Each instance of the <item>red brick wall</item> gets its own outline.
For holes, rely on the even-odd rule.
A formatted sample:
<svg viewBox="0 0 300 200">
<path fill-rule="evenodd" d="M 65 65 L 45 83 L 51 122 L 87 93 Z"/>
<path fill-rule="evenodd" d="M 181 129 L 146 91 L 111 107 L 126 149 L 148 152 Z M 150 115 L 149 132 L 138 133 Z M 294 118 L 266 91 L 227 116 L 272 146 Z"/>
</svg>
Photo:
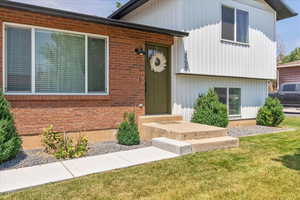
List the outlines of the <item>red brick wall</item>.
<svg viewBox="0 0 300 200">
<path fill-rule="evenodd" d="M 300 82 L 300 66 L 298 67 L 292 67 L 280 68 L 278 69 L 279 75 L 279 83 L 280 85 L 284 83 L 293 82 Z"/>
<path fill-rule="evenodd" d="M 133 111 L 140 115 L 144 114 L 144 108 L 138 108 L 137 105 L 145 103 L 144 94 L 144 57 L 135 54 L 134 49 L 144 47 L 145 42 L 151 42 L 171 45 L 173 42 L 173 37 L 166 35 L 145 32 L 129 29 L 110 26 L 57 17 L 34 13 L 2 8 L 0 8 L 0 18 L 1 30 L 3 27 L 3 22 L 9 22 L 23 24 L 88 33 L 104 35 L 109 36 L 109 96 L 35 96 L 31 95 L 13 96 L 10 95 L 6 96 L 12 106 L 12 110 L 15 116 L 16 125 L 19 133 L 23 135 L 40 133 L 43 128 L 53 124 L 57 130 L 64 131 L 83 131 L 115 128 L 118 123 L 122 120 L 123 113 L 127 111 Z M 0 54 L 0 73 L 1 71 L 0 81 L 3 85 L 2 74 L 3 74 L 2 57 L 3 32 L 1 31 L 0 36 L 1 53 Z"/>
</svg>

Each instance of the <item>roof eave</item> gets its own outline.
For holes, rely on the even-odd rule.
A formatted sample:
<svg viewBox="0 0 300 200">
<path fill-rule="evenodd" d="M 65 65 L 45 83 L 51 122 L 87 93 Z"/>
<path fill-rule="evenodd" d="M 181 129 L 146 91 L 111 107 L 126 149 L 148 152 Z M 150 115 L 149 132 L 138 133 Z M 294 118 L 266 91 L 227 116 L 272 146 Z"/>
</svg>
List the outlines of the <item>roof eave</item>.
<svg viewBox="0 0 300 200">
<path fill-rule="evenodd" d="M 296 16 L 299 14 L 297 13 L 281 0 L 265 0 L 277 13 L 277 20 L 280 20 Z M 121 19 L 121 18 L 137 8 L 149 1 L 150 0 L 130 0 L 120 8 L 110 15 L 108 18 L 113 19 Z"/>
<path fill-rule="evenodd" d="M 0 0 L 0 7 L 8 8 L 13 9 L 37 13 L 66 18 L 90 22 L 107 25 L 132 29 L 149 32 L 169 35 L 177 37 L 184 37 L 189 35 L 189 33 L 180 31 L 172 30 L 161 28 L 150 26 L 126 22 L 118 20 L 95 16 L 78 13 L 62 10 L 38 6 L 16 2 L 5 0 Z"/>
<path fill-rule="evenodd" d="M 278 21 L 281 20 L 288 18 L 290 18 L 298 15 L 298 13 L 297 13 L 292 9 L 282 0 L 265 0 L 277 13 L 277 19 Z"/>
</svg>

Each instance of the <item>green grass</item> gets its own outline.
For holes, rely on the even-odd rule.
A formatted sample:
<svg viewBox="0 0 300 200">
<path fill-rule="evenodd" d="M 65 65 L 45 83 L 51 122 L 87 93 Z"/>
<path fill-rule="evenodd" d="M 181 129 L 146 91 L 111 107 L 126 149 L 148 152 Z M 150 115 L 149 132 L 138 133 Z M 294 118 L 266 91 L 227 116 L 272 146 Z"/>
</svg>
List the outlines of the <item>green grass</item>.
<svg viewBox="0 0 300 200">
<path fill-rule="evenodd" d="M 300 118 L 288 118 L 282 125 L 298 129 L 292 132 L 281 133 L 241 138 L 241 143 L 240 148 L 203 153 L 199 153 L 178 158 L 110 172 L 88 176 L 59 183 L 51 184 L 46 185 L 27 190 L 0 196 L 0 199 L 34 199 L 38 200 L 43 199 L 48 200 L 75 199 L 89 199 L 93 200 L 98 199 L 108 200 L 112 199 L 133 200 L 138 199 L 177 200 L 187 199 L 204 200 L 209 199 L 213 200 L 224 199 L 236 200 L 258 199 L 285 200 L 300 199 L 300 156 L 299 152 L 300 146 Z"/>
</svg>

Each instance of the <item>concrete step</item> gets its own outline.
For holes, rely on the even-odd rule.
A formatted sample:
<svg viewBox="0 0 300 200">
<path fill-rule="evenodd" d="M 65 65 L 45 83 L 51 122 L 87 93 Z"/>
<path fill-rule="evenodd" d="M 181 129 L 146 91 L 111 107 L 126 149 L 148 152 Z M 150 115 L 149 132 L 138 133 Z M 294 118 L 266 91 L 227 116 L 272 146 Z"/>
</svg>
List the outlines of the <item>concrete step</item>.
<svg viewBox="0 0 300 200">
<path fill-rule="evenodd" d="M 163 150 L 167 151 L 180 155 L 184 155 L 192 153 L 192 145 L 189 143 L 182 141 L 180 141 L 163 137 L 159 137 L 161 138 L 156 138 L 152 139 L 152 146 L 159 148 Z"/>
<path fill-rule="evenodd" d="M 211 138 L 196 140 L 190 140 L 184 141 L 191 144 L 192 146 L 192 151 L 195 152 L 203 152 L 210 151 L 218 149 L 222 149 L 229 148 L 238 147 L 239 145 L 239 139 L 237 138 L 232 137 L 228 136 L 224 136 L 226 137 L 221 137 Z"/>
<path fill-rule="evenodd" d="M 170 139 L 183 140 L 202 139 L 209 138 L 222 137 L 227 136 L 228 130 L 224 128 L 222 128 L 210 126 L 194 123 L 183 121 L 162 121 L 160 122 L 143 123 L 142 125 L 143 129 L 142 137 L 146 140 L 151 140 L 152 138 L 165 137 Z"/>
<path fill-rule="evenodd" d="M 142 139 L 147 140 L 151 140 L 152 138 L 153 137 L 148 137 L 150 136 L 146 134 L 145 136 L 144 132 L 144 128 L 143 124 L 147 123 L 160 122 L 164 121 L 165 122 L 178 121 L 182 121 L 183 119 L 183 117 L 179 115 L 173 115 L 165 114 L 163 115 L 152 115 L 140 116 L 138 119 L 138 127 L 140 134 L 142 138 Z"/>
</svg>

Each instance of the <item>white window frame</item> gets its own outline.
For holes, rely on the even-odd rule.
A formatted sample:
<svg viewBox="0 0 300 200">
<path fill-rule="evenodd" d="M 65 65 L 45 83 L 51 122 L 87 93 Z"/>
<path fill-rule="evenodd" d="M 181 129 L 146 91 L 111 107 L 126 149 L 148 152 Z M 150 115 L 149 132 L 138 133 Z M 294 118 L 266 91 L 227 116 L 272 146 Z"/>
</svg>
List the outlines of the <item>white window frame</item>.
<svg viewBox="0 0 300 200">
<path fill-rule="evenodd" d="M 61 29 L 57 29 L 44 27 L 28 25 L 8 22 L 3 22 L 2 33 L 3 39 L 2 44 L 3 49 L 2 53 L 3 53 L 2 57 L 3 71 L 3 86 L 2 90 L 3 90 L 5 95 L 62 95 L 96 95 L 105 96 L 109 95 L 109 37 L 104 35 L 93 34 L 80 32 L 70 31 Z M 35 33 L 35 29 L 39 29 L 51 31 L 81 35 L 85 37 L 85 93 L 37 93 L 35 90 Z M 31 38 L 32 42 L 31 53 L 32 60 L 31 65 L 31 92 L 12 92 L 6 91 L 7 81 L 6 70 L 7 72 L 6 59 L 6 26 L 15 27 L 26 28 L 31 29 Z M 105 48 L 105 68 L 106 72 L 105 77 L 105 84 L 106 92 L 88 92 L 88 37 L 94 38 L 105 39 L 106 43 Z"/>
<path fill-rule="evenodd" d="M 214 87 L 215 90 L 217 88 L 226 89 L 226 104 L 228 116 L 232 118 L 241 117 L 242 113 L 242 89 L 237 87 Z M 241 92 L 240 97 L 240 114 L 234 115 L 230 115 L 229 112 L 229 93 L 230 89 L 240 89 Z"/>
<path fill-rule="evenodd" d="M 221 28 L 220 35 L 221 41 L 226 42 L 239 44 L 244 45 L 249 45 L 250 43 L 250 15 L 248 10 L 247 10 L 224 4 L 221 4 L 221 10 L 220 8 L 221 16 L 220 14 L 221 21 L 220 30 Z M 234 9 L 234 40 L 224 39 L 222 38 L 223 32 L 223 26 L 222 28 L 223 22 L 223 10 L 223 6 L 229 8 Z M 237 10 L 240 10 L 248 13 L 248 43 L 242 42 L 237 41 Z"/>
</svg>

